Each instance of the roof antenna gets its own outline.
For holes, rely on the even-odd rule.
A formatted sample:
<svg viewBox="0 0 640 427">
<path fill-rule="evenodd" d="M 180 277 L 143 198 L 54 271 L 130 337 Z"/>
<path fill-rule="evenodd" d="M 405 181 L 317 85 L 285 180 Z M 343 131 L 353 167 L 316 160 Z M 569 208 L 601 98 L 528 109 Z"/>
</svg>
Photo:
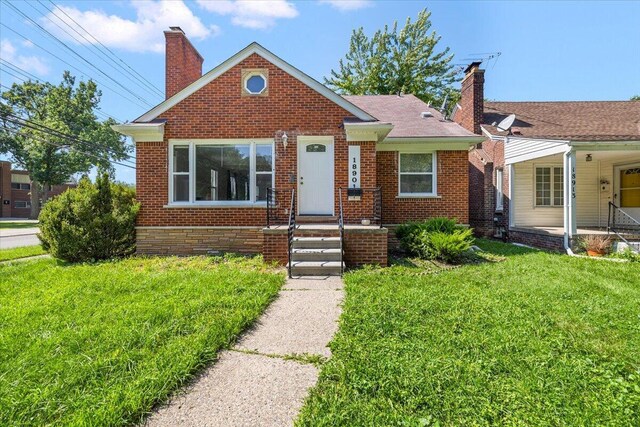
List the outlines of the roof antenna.
<svg viewBox="0 0 640 427">
<path fill-rule="evenodd" d="M 449 119 L 447 117 L 446 111 L 448 100 L 448 92 L 445 97 L 442 105 L 439 111 L 443 116 L 444 120 L 445 120 Z"/>
</svg>

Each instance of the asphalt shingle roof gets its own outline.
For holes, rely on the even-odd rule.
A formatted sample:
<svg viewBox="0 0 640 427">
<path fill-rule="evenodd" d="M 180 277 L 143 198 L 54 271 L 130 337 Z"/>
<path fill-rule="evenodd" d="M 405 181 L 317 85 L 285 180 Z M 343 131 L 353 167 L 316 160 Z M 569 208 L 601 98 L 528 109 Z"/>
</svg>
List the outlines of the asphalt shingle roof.
<svg viewBox="0 0 640 427">
<path fill-rule="evenodd" d="M 555 139 L 579 141 L 611 141 L 640 140 L 640 101 L 572 101 L 570 102 L 485 102 L 484 107 L 483 128 L 495 135 L 503 135 L 507 132 L 500 132 L 493 124 L 498 123 L 510 114 L 516 114 L 516 119 L 510 131 L 515 135 L 531 138 Z"/>
<path fill-rule="evenodd" d="M 454 122 L 446 120 L 440 112 L 432 107 L 428 107 L 423 101 L 411 94 L 401 95 L 355 95 L 343 96 L 347 100 L 376 118 L 380 121 L 391 123 L 395 126 L 387 137 L 423 137 L 427 138 L 448 137 L 467 137 L 475 135 Z M 425 118 L 421 117 L 421 112 L 429 112 L 434 116 Z"/>
</svg>

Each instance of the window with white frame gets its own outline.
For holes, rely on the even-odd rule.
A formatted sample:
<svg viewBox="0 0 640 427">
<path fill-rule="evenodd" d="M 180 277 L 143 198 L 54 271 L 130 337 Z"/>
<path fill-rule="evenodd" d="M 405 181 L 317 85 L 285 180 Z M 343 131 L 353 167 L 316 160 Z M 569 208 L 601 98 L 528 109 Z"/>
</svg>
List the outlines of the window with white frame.
<svg viewBox="0 0 640 427">
<path fill-rule="evenodd" d="M 436 157 L 435 153 L 399 153 L 399 196 L 432 196 L 436 195 Z"/>
<path fill-rule="evenodd" d="M 561 207 L 564 203 L 563 176 L 563 168 L 560 166 L 535 166 L 535 206 L 542 207 Z"/>
<path fill-rule="evenodd" d="M 17 208 L 31 208 L 31 202 L 29 201 L 15 201 L 14 203 L 14 207 Z"/>
<path fill-rule="evenodd" d="M 21 183 L 13 182 L 11 183 L 11 187 L 12 189 L 21 190 L 30 190 L 31 188 L 31 184 L 29 183 Z"/>
<path fill-rule="evenodd" d="M 496 181 L 495 185 L 496 191 L 496 211 L 502 211 L 504 206 L 503 203 L 504 194 L 503 191 L 503 169 L 496 169 L 496 178 L 495 176 Z"/>
<path fill-rule="evenodd" d="M 205 205 L 246 204 L 266 202 L 267 196 L 267 188 L 273 187 L 273 142 L 236 140 L 221 141 L 173 143 L 172 154 L 170 196 L 171 203 L 188 203 Z"/>
</svg>

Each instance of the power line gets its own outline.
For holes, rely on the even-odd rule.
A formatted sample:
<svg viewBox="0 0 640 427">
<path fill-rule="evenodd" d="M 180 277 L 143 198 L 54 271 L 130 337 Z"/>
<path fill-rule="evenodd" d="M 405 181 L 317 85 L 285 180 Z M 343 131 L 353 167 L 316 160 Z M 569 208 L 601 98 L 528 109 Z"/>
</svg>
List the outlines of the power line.
<svg viewBox="0 0 640 427">
<path fill-rule="evenodd" d="M 22 77 L 18 76 L 5 69 L 1 71 L 4 72 L 24 82 L 27 81 Z"/>
<path fill-rule="evenodd" d="M 89 44 L 83 46 L 95 56 L 107 64 L 114 70 L 122 75 L 129 80 L 143 89 L 147 90 L 153 96 L 164 96 L 155 91 L 155 89 L 150 89 L 146 86 L 145 82 L 138 79 L 125 69 L 118 64 L 101 50 L 94 46 L 92 42 L 61 18 L 51 9 L 39 0 L 37 0 L 40 5 L 47 10 L 61 22 L 72 30 Z M 37 12 L 42 14 L 42 16 L 56 26 L 75 41 L 82 45 L 83 45 L 82 41 L 68 31 L 52 19 L 46 12 L 42 12 L 35 7 L 32 3 L 26 3 Z M 132 78 L 136 78 L 143 86 L 141 86 Z M 99 53 L 102 57 L 97 55 L 95 52 Z M 102 58 L 106 56 L 106 60 Z"/>
<path fill-rule="evenodd" d="M 141 97 L 137 95 L 132 91 L 121 83 L 90 62 L 60 39 L 43 27 L 37 22 L 14 5 L 10 2 L 5 2 L 9 7 L 17 13 L 32 23 L 42 31 L 42 32 L 55 40 L 76 56 L 81 60 L 107 78 L 112 81 L 123 89 L 130 92 L 132 96 L 144 103 L 149 107 L 152 107 L 153 105 Z"/>
<path fill-rule="evenodd" d="M 124 99 L 137 105 L 142 108 L 149 108 L 142 105 L 135 100 L 128 97 L 110 86 L 95 78 L 93 78 L 86 72 L 82 70 L 48 50 L 12 28 L 1 22 L 0 21 L 0 26 L 2 26 L 39 48 L 68 66 L 73 69 L 77 71 L 83 75 L 87 75 L 98 83 L 102 86 L 108 89 L 122 97 Z"/>
<path fill-rule="evenodd" d="M 114 53 L 111 49 L 106 46 L 90 32 L 68 14 L 59 6 L 54 3 L 50 0 L 48 0 L 55 8 L 61 12 L 67 17 L 74 23 L 108 52 L 115 58 L 132 72 L 139 77 L 138 81 L 143 81 L 147 83 L 148 87 L 152 88 L 159 94 L 161 98 L 164 98 L 164 92 L 147 79 Z M 56 16 L 62 21 L 60 17 L 52 11 L 52 13 Z M 67 22 L 66 25 L 72 28 Z M 80 33 L 74 29 L 79 35 Z M 40 0 L 38 0 L 41 4 Z"/>
<path fill-rule="evenodd" d="M 62 138 L 79 144 L 84 144 L 85 148 L 93 149 L 93 143 L 89 141 L 81 139 L 73 135 L 68 134 L 38 123 L 31 121 L 31 120 L 22 118 L 14 114 L 8 113 L 7 116 L 13 117 L 13 119 L 5 117 L 5 119 L 15 124 L 19 124 L 28 128 L 42 132 L 58 138 Z M 105 147 L 105 151 L 113 155 L 120 155 L 120 153 L 115 152 Z M 134 156 L 127 154 L 126 153 L 127 159 L 123 160 L 132 163 L 128 158 L 132 158 L 135 160 Z"/>
<path fill-rule="evenodd" d="M 43 82 L 38 77 L 28 72 L 22 68 L 4 59 L 0 58 L 0 63 L 4 63 L 9 66 L 12 71 L 15 71 L 29 78 L 39 82 Z M 105 112 L 104 112 L 97 108 L 95 108 L 94 111 L 95 113 L 107 118 L 112 118 L 118 122 L 122 122 L 122 120 L 115 117 Z"/>
<path fill-rule="evenodd" d="M 136 169 L 136 167 L 131 165 L 118 162 L 119 161 L 112 160 L 107 157 L 101 156 L 94 153 L 90 153 L 85 151 L 75 150 L 79 153 L 86 155 L 115 164 L 120 166 L 125 167 L 132 169 Z M 33 135 L 30 135 L 29 138 L 61 148 L 71 148 L 71 144 L 58 144 L 54 142 L 43 139 Z M 22 123 L 15 121 L 11 119 L 4 118 L 15 125 L 25 126 L 31 128 L 31 127 Z"/>
</svg>

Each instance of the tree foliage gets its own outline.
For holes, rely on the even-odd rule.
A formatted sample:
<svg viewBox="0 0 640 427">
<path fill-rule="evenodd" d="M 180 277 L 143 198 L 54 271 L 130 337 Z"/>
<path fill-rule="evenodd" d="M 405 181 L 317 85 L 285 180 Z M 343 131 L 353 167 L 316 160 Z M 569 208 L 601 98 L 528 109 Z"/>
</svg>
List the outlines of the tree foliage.
<svg viewBox="0 0 640 427">
<path fill-rule="evenodd" d="M 457 91 L 451 87 L 459 79 L 452 63 L 453 55 L 448 47 L 439 52 L 436 48 L 441 38 L 433 31 L 429 33 L 431 27 L 430 12 L 426 8 L 419 13 L 415 23 L 408 17 L 403 28 L 399 29 L 396 21 L 391 28 L 385 26 L 383 30 L 377 30 L 371 38 L 366 36 L 362 27 L 352 32 L 349 51 L 344 58 L 339 61 L 339 70 L 331 70 L 331 78 L 325 78 L 325 84 L 340 93 L 355 95 L 410 93 L 427 102 L 438 104 L 448 95 L 450 99 L 457 100 Z"/>
<path fill-rule="evenodd" d="M 39 237 L 45 250 L 49 251 L 54 257 L 72 262 L 108 259 L 130 255 L 135 251 L 135 219 L 140 206 L 135 199 L 135 191 L 128 187 L 111 182 L 108 173 L 103 173 L 96 180 L 95 185 L 86 177 L 81 179 L 77 188 L 68 190 L 52 200 L 44 206 L 40 215 L 40 232 Z"/>
<path fill-rule="evenodd" d="M 640 95 L 636 95 L 634 96 L 633 96 L 629 99 L 632 101 L 640 101 Z"/>
<path fill-rule="evenodd" d="M 128 158 L 129 147 L 125 144 L 124 138 L 111 129 L 111 125 L 115 124 L 115 120 L 98 121 L 95 112 L 100 102 L 101 94 L 93 80 L 76 82 L 76 78 L 66 71 L 59 86 L 44 82 L 27 81 L 21 84 L 13 84 L 10 89 L 2 93 L 3 102 L 0 106 L 0 153 L 9 154 L 12 161 L 22 168 L 29 171 L 31 179 L 37 183 L 35 190 L 41 190 L 43 202 L 47 200 L 49 186 L 62 184 L 75 174 L 89 172 L 94 166 L 104 170 L 112 170 L 111 160 L 122 160 Z M 47 130 L 36 130 L 29 126 L 45 126 L 58 132 L 71 136 L 72 138 L 56 135 Z M 29 125 L 12 123 L 16 116 L 29 121 Z M 36 210 L 39 204 L 32 200 L 32 205 Z"/>
</svg>

